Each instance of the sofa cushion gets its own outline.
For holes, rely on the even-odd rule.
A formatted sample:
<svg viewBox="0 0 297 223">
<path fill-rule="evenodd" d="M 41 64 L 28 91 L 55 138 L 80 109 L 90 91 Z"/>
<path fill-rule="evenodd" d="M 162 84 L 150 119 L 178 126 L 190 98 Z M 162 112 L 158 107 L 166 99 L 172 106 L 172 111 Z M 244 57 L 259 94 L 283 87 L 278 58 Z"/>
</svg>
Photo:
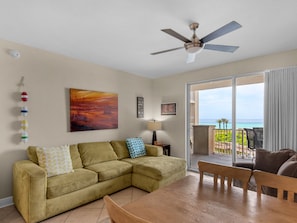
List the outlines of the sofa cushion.
<svg viewBox="0 0 297 223">
<path fill-rule="evenodd" d="M 147 144 L 145 144 L 146 154 L 148 156 L 159 156 L 163 155 L 163 148 L 160 146 L 153 145 Z"/>
<path fill-rule="evenodd" d="M 70 145 L 70 152 L 72 163 L 73 169 L 83 168 L 81 167 L 83 167 L 82 162 L 78 149 L 77 144 L 72 144 L 74 145 Z"/>
<path fill-rule="evenodd" d="M 28 159 L 36 164 L 38 164 L 38 158 L 36 152 L 36 148 L 38 147 L 34 146 L 29 146 L 27 149 L 27 153 Z"/>
<path fill-rule="evenodd" d="M 82 163 L 79 152 L 78 151 L 77 144 L 72 144 L 74 145 L 70 145 L 69 150 L 70 148 L 70 152 L 72 163 L 73 169 L 81 168 L 82 167 Z M 36 146 L 29 146 L 27 149 L 27 155 L 29 160 L 37 164 L 38 164 L 38 160 L 36 152 Z"/>
<path fill-rule="evenodd" d="M 78 144 L 78 147 L 82 162 L 84 166 L 89 166 L 93 164 L 99 163 L 112 160 L 117 160 L 118 158 L 111 145 L 109 142 L 93 142 L 89 143 L 82 143 Z"/>
<path fill-rule="evenodd" d="M 131 158 L 135 158 L 143 156 L 147 155 L 146 154 L 145 146 L 143 142 L 142 138 L 127 138 L 126 141 L 129 152 Z"/>
<path fill-rule="evenodd" d="M 89 166 L 85 167 L 85 168 L 93 171 L 97 173 L 98 175 L 98 179 L 99 181 L 103 181 L 115 178 L 123 175 L 128 174 L 132 172 L 132 165 L 123 161 L 113 160 L 114 161 L 103 162 Z"/>
<path fill-rule="evenodd" d="M 290 158 L 284 163 L 282 165 L 279 169 L 277 174 L 280 175 L 282 175 L 286 176 L 293 177 L 297 178 L 297 155 L 295 155 Z"/>
<path fill-rule="evenodd" d="M 66 174 L 50 177 L 48 178 L 47 185 L 47 198 L 49 199 L 61 196 L 62 195 L 76 191 L 89 186 L 97 183 L 98 181 L 97 173 L 94 172 L 86 169 L 81 168 L 79 169 L 75 169 L 74 172 Z"/>
<path fill-rule="evenodd" d="M 256 156 L 255 167 L 254 169 L 260 170 L 272 173 L 277 173 L 281 165 L 286 161 L 292 156 L 296 153 L 293 150 L 289 149 L 282 149 L 276 152 L 273 152 L 262 149 L 256 149 Z"/>
<path fill-rule="evenodd" d="M 47 176 L 49 177 L 62 174 L 73 172 L 71 157 L 69 147 L 69 145 L 65 145 L 63 146 L 53 147 L 49 147 L 37 148 L 36 151 L 38 159 L 38 162 L 41 167 L 45 168 L 47 172 Z"/>
<path fill-rule="evenodd" d="M 114 140 L 110 142 L 114 150 L 118 157 L 118 159 L 129 158 L 130 158 L 130 155 L 128 150 L 127 145 L 125 140 L 117 140 L 119 141 Z"/>
<path fill-rule="evenodd" d="M 161 180 L 168 177 L 173 174 L 182 170 L 186 170 L 186 161 L 183 159 L 178 158 L 174 157 L 164 156 L 155 157 L 151 156 L 145 156 L 135 159 L 127 158 L 122 160 L 131 163 L 133 166 L 133 173 L 136 173 L 150 177 L 156 180 Z"/>
</svg>

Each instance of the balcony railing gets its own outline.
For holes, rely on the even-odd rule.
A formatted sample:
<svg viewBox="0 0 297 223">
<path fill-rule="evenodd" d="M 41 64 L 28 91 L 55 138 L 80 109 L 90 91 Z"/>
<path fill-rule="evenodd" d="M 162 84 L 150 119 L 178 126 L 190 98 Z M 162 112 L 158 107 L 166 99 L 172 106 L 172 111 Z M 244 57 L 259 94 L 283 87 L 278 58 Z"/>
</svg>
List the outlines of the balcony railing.
<svg viewBox="0 0 297 223">
<path fill-rule="evenodd" d="M 231 155 L 232 153 L 232 130 L 230 129 L 214 129 L 214 147 L 213 152 L 216 154 L 222 154 Z M 243 158 L 248 158 L 253 156 L 253 151 L 249 149 L 248 148 L 247 143 L 247 139 L 245 131 L 242 129 L 237 129 L 236 132 L 236 153 L 238 157 Z"/>
</svg>

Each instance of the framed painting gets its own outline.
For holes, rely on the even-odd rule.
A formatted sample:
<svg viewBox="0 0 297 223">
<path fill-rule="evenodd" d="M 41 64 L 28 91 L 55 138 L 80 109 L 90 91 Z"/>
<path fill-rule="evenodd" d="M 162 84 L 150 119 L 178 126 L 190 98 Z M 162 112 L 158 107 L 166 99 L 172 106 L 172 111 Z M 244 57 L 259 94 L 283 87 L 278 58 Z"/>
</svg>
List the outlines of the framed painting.
<svg viewBox="0 0 297 223">
<path fill-rule="evenodd" d="M 137 97 L 137 118 L 144 118 L 144 98 L 142 97 Z"/>
<path fill-rule="evenodd" d="M 112 129 L 118 129 L 118 95 L 114 93 L 103 92 L 86 90 L 76 89 L 71 88 L 69 93 L 70 97 L 70 132 L 81 131 L 93 130 Z"/>
<path fill-rule="evenodd" d="M 161 104 L 161 115 L 176 115 L 176 103 L 163 103 L 165 104 Z"/>
</svg>

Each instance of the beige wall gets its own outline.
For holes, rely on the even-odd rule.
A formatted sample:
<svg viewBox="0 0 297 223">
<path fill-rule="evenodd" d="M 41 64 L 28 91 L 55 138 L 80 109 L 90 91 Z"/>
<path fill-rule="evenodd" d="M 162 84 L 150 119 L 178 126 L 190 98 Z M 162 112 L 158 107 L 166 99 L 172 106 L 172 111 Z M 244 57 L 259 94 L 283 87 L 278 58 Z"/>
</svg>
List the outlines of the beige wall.
<svg viewBox="0 0 297 223">
<path fill-rule="evenodd" d="M 142 136 L 146 142 L 150 142 L 152 133 L 146 130 L 145 121 L 152 118 L 163 121 L 163 130 L 157 132 L 158 140 L 171 144 L 172 156 L 185 157 L 186 112 L 185 107 L 186 83 L 218 78 L 235 74 L 241 74 L 288 66 L 297 65 L 297 50 L 273 55 L 265 56 L 195 71 L 169 77 L 152 80 L 92 64 L 9 42 L 0 40 L 0 65 L 1 69 L 0 82 L 0 96 L 1 100 L 0 121 L 1 136 L 0 147 L 0 199 L 12 196 L 12 182 L 11 169 L 14 161 L 26 158 L 25 151 L 28 145 L 35 145 L 46 146 L 91 141 L 98 141 L 114 139 L 124 139 L 130 136 Z M 119 93 L 119 128 L 114 130 L 103 130 L 69 133 L 68 128 L 68 97 L 67 92 L 68 88 L 76 88 Z M 18 85 L 23 75 L 25 79 L 25 88 L 29 95 L 29 140 L 27 144 L 20 143 L 19 136 L 19 109 L 18 94 L 19 90 Z M 161 102 L 177 102 L 177 116 L 160 116 L 160 106 Z M 136 96 L 143 96 L 145 104 L 145 119 L 136 119 Z M 21 53 L 21 58 L 17 60 L 12 58 L 7 54 L 6 49 L 18 49 Z"/>
<path fill-rule="evenodd" d="M 172 101 L 173 102 L 177 102 L 177 115 L 170 117 L 160 117 L 160 119 L 166 119 L 164 125 L 164 131 L 159 134 L 159 138 L 171 144 L 172 156 L 186 157 L 185 145 L 186 127 L 186 99 L 186 84 L 189 83 L 205 80 L 209 80 L 234 75 L 251 73 L 265 70 L 297 65 L 297 50 L 276 54 L 249 59 L 232 63 L 195 71 L 164 78 L 161 78 L 154 82 L 154 86 L 153 99 L 156 106 L 162 102 Z M 158 110 L 154 110 L 155 116 L 160 114 Z"/>
<path fill-rule="evenodd" d="M 0 143 L 0 199 L 8 197 L 12 195 L 12 165 L 14 161 L 26 158 L 25 151 L 28 145 L 50 146 L 55 145 L 92 141 L 98 141 L 116 139 L 124 139 L 131 136 L 142 136 L 148 143 L 151 139 L 151 132 L 145 130 L 145 120 L 152 118 L 152 100 L 151 96 L 152 86 L 152 80 L 126 73 L 58 55 L 28 47 L 1 40 L 0 43 L 0 68 L 1 72 L 0 79 L 0 96 L 1 100 L 0 119 L 1 138 Z M 69 118 L 68 113 L 69 109 L 68 88 L 75 88 L 109 92 L 113 92 L 118 94 L 119 117 L 118 129 L 110 130 L 87 131 L 81 132 L 69 132 Z M 29 95 L 28 107 L 29 109 L 28 121 L 29 125 L 29 142 L 26 144 L 20 142 L 20 117 L 19 108 L 21 104 L 19 100 L 19 84 L 22 76 L 24 76 L 25 89 Z M 145 119 L 140 119 L 136 119 L 136 96 L 144 96 Z M 18 49 L 21 53 L 20 59 L 14 59 L 7 54 L 7 49 Z"/>
</svg>

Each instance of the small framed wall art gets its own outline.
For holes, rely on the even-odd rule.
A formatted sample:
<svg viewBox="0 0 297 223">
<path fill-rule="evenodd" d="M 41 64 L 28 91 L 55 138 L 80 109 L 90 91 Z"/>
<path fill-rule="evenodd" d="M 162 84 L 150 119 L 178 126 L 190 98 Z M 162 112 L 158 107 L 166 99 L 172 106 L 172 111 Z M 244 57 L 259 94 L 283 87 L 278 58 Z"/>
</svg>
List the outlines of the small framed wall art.
<svg viewBox="0 0 297 223">
<path fill-rule="evenodd" d="M 144 98 L 142 97 L 137 97 L 137 118 L 144 118 Z"/>
<path fill-rule="evenodd" d="M 176 103 L 162 103 L 161 106 L 161 115 L 176 115 Z"/>
</svg>

